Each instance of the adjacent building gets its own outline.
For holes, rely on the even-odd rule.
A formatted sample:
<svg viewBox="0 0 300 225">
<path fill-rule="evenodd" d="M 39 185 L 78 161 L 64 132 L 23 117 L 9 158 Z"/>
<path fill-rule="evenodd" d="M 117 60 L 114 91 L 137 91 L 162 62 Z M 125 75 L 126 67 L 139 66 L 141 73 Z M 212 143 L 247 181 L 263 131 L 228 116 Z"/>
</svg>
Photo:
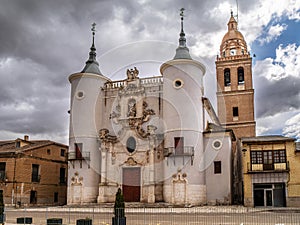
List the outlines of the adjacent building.
<svg viewBox="0 0 300 225">
<path fill-rule="evenodd" d="M 29 140 L 29 136 L 25 135 L 23 139 L 19 138 L 15 140 L 7 141 L 0 141 L 0 189 L 3 190 L 4 201 L 5 205 L 18 206 L 43 205 L 61 205 L 66 204 L 67 184 L 67 158 L 68 146 L 48 140 Z"/>
<path fill-rule="evenodd" d="M 243 171 L 244 201 L 244 205 L 247 206 L 284 207 L 300 207 L 300 176 L 299 172 L 300 166 L 300 151 L 296 147 L 295 139 L 281 136 L 260 136 L 262 137 L 241 138 L 240 149 L 242 153 Z"/>
</svg>

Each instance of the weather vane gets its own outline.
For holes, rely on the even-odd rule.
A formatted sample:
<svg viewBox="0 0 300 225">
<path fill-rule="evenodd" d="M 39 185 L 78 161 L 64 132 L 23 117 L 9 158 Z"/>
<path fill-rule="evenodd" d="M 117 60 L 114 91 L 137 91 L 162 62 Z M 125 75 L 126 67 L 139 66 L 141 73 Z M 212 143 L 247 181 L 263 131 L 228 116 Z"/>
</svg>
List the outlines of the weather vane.
<svg viewBox="0 0 300 225">
<path fill-rule="evenodd" d="M 180 15 L 182 20 L 183 20 L 184 14 L 184 10 L 186 9 L 182 8 L 180 10 Z"/>
<path fill-rule="evenodd" d="M 96 28 L 96 24 L 95 21 L 92 25 L 92 26 L 91 30 L 93 35 L 95 35 L 96 30 L 95 26 Z"/>
</svg>

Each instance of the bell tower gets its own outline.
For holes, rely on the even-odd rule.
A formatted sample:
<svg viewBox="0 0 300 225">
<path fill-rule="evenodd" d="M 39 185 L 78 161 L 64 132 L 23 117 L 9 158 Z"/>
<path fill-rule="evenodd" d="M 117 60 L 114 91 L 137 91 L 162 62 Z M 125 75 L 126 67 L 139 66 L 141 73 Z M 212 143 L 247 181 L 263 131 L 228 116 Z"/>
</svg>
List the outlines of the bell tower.
<svg viewBox="0 0 300 225">
<path fill-rule="evenodd" d="M 242 34 L 238 29 L 238 24 L 231 11 L 231 16 L 227 25 L 228 29 L 222 40 L 220 47 L 220 54 L 217 58 L 216 62 L 217 90 L 218 114 L 221 124 L 226 127 L 232 129 L 237 137 L 251 137 L 255 136 L 256 124 L 254 116 L 254 92 L 252 78 L 252 59 L 247 49 L 247 45 Z"/>
</svg>

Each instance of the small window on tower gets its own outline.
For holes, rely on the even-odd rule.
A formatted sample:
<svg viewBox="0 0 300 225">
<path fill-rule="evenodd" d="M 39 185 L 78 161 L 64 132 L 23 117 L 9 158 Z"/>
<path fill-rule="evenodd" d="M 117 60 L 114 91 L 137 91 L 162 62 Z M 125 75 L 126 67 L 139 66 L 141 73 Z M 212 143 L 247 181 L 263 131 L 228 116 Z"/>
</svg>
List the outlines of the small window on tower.
<svg viewBox="0 0 300 225">
<path fill-rule="evenodd" d="M 231 85 L 230 76 L 230 69 L 226 68 L 224 71 L 224 86 L 226 87 Z"/>
<path fill-rule="evenodd" d="M 221 161 L 214 161 L 214 174 L 221 174 L 222 171 L 221 166 Z"/>
<path fill-rule="evenodd" d="M 238 107 L 233 107 L 233 117 L 238 117 L 239 115 Z"/>
</svg>

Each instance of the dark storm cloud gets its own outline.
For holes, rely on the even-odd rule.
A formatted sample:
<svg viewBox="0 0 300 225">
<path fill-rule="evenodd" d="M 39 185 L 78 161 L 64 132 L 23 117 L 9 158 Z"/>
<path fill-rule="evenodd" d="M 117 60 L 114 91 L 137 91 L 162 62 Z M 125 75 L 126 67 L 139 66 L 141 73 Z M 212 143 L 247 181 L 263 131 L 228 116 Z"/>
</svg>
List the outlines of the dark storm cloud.
<svg viewBox="0 0 300 225">
<path fill-rule="evenodd" d="M 286 112 L 290 110 L 300 109 L 300 78 L 294 77 L 289 77 L 283 78 L 279 80 L 269 80 L 264 77 L 260 76 L 260 77 L 255 78 L 255 92 L 256 100 L 255 98 L 256 106 L 256 117 L 260 118 L 274 115 L 281 112 Z"/>
<path fill-rule="evenodd" d="M 47 134 L 53 137 L 57 136 L 58 140 L 62 141 L 62 136 L 67 136 L 68 130 L 68 116 L 67 112 L 69 105 L 70 85 L 67 78 L 72 73 L 81 71 L 87 58 L 91 41 L 90 27 L 93 22 L 97 23 L 96 45 L 98 56 L 118 46 L 132 42 L 147 40 L 157 40 L 170 42 L 177 45 L 180 29 L 179 9 L 183 7 L 186 9 L 185 30 L 187 34 L 189 47 L 191 47 L 198 42 L 197 35 L 204 35 L 222 30 L 226 31 L 226 21 L 220 21 L 219 15 L 211 14 L 209 10 L 221 4 L 219 0 L 200 0 L 182 1 L 178 0 L 158 1 L 127 1 L 91 0 L 87 1 L 77 0 L 65 0 L 61 1 L 47 0 L 0 0 L 0 126 L 0 130 L 33 135 L 38 134 Z M 239 1 L 241 10 L 251 9 L 256 1 Z M 235 0 L 231 0 L 230 4 L 235 5 Z M 100 61 L 100 68 L 104 66 Z"/>
</svg>

